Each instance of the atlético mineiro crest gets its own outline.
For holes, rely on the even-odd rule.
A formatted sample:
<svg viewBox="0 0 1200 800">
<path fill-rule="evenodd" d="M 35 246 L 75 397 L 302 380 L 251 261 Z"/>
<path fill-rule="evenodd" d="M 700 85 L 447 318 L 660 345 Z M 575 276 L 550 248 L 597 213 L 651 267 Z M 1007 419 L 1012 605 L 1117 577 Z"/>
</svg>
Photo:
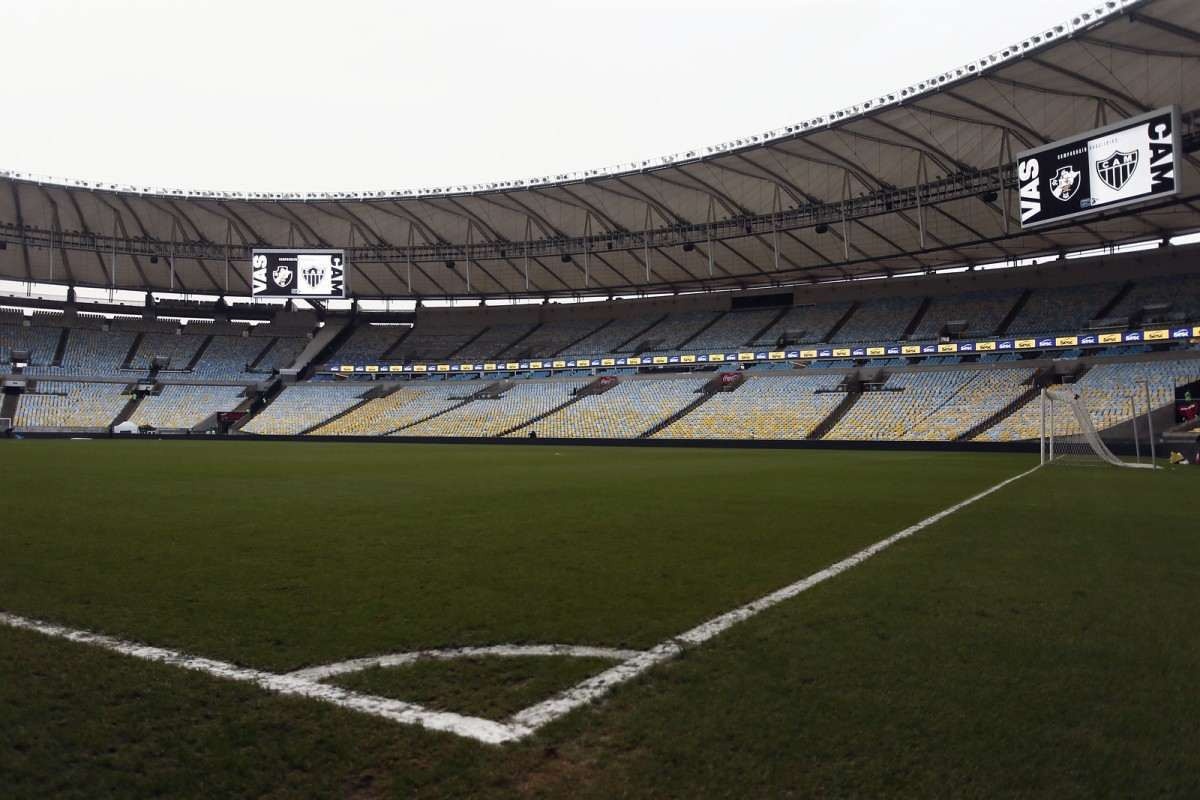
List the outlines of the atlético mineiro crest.
<svg viewBox="0 0 1200 800">
<path fill-rule="evenodd" d="M 273 269 L 272 274 L 272 278 L 276 285 L 281 288 L 286 288 L 291 284 L 293 277 L 293 272 L 288 266 L 280 264 Z"/>
<path fill-rule="evenodd" d="M 317 287 L 324 278 L 325 271 L 318 266 L 306 266 L 303 272 L 303 277 L 306 284 L 310 289 Z"/>
<path fill-rule="evenodd" d="M 1119 191 L 1129 180 L 1136 171 L 1139 161 L 1139 152 L 1135 150 L 1130 152 L 1116 151 L 1108 157 L 1096 162 L 1096 170 L 1099 177 L 1104 184 L 1115 191 Z"/>
<path fill-rule="evenodd" d="M 1068 202 L 1079 190 L 1081 173 L 1073 167 L 1069 165 L 1059 168 L 1054 176 L 1049 181 L 1052 195 L 1061 202 Z"/>
</svg>

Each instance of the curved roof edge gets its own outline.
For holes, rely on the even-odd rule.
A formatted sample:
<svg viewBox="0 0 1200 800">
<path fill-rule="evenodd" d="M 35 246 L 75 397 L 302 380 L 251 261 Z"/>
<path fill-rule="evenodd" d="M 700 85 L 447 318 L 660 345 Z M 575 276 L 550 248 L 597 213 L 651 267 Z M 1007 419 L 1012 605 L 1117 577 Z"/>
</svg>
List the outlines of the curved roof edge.
<svg viewBox="0 0 1200 800">
<path fill-rule="evenodd" d="M 0 168 L 0 178 L 74 188 L 162 197 L 283 201 L 413 199 L 529 189 L 639 173 L 703 160 L 720 155 L 753 149 L 822 129 L 933 94 L 973 77 L 986 74 L 1012 61 L 1021 59 L 1145 4 L 1149 0 L 1105 0 L 1066 21 L 1029 36 L 1019 42 L 927 79 L 838 110 L 797 123 L 711 145 L 633 162 L 624 162 L 610 166 L 521 179 L 414 189 L 318 192 L 262 192 L 179 189 L 45 176 Z"/>
</svg>

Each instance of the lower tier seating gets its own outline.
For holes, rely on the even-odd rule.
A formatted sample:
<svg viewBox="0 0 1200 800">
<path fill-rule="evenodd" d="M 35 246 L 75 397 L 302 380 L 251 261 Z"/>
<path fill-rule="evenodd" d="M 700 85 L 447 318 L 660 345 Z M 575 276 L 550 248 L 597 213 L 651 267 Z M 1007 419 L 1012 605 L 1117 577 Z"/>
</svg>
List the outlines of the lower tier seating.
<svg viewBox="0 0 1200 800">
<path fill-rule="evenodd" d="M 571 399 L 572 391 L 586 385 L 587 379 L 516 382 L 499 399 L 478 399 L 407 429 L 402 434 L 408 436 L 440 436 L 463 437 L 497 436 Z"/>
<path fill-rule="evenodd" d="M 371 388 L 367 385 L 352 383 L 317 382 L 296 384 L 285 388 L 276 399 L 241 429 L 248 433 L 271 435 L 291 435 L 298 434 L 348 409 L 360 401 L 361 396 Z"/>
<path fill-rule="evenodd" d="M 823 374 L 814 376 L 752 376 L 734 391 L 717 393 L 694 411 L 655 434 L 655 438 L 712 439 L 805 439 L 845 397 L 843 393 L 831 392 L 816 393 L 818 389 L 834 389 L 840 381 L 841 375 Z"/>
<path fill-rule="evenodd" d="M 58 382 L 42 380 L 37 383 L 36 392 L 22 395 L 18 404 L 14 427 L 19 430 L 99 430 L 108 428 L 129 400 L 129 396 L 123 394 L 126 388 L 125 383 L 100 383 Z"/>
<path fill-rule="evenodd" d="M 241 386 L 211 386 L 167 385 L 162 388 L 161 393 L 144 398 L 130 418 L 132 422 L 140 426 L 146 425 L 162 429 L 190 429 L 217 412 L 231 411 L 243 402 Z"/>
<path fill-rule="evenodd" d="M 693 402 L 711 375 L 698 378 L 625 379 L 615 387 L 600 395 L 589 395 L 514 435 L 527 435 L 529 430 L 535 430 L 540 437 L 586 438 L 636 438 L 659 422 Z"/>
</svg>

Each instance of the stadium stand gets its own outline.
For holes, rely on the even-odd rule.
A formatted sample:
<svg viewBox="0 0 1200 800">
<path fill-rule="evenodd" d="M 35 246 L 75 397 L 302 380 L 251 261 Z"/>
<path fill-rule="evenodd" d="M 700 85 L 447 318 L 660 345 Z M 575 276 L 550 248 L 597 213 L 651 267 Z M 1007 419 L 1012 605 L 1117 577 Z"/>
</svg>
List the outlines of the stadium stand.
<svg viewBox="0 0 1200 800">
<path fill-rule="evenodd" d="M 846 394 L 833 391 L 840 382 L 841 375 L 822 374 L 801 376 L 752 376 L 733 392 L 718 392 L 695 410 L 654 434 L 654 438 L 673 439 L 806 439 L 844 398 Z"/>
<path fill-rule="evenodd" d="M 976 292 L 932 298 L 920 322 L 907 338 L 918 341 L 936 338 L 948 323 L 960 321 L 965 322 L 966 327 L 957 332 L 980 337 L 993 335 L 1007 314 L 1012 310 L 1022 292 L 1010 290 L 1001 292 Z"/>
<path fill-rule="evenodd" d="M 232 411 L 243 402 L 242 394 L 244 390 L 239 386 L 199 385 L 164 385 L 159 394 L 145 397 L 130 417 L 130 421 L 137 425 L 163 429 L 190 429 L 217 412 Z"/>
<path fill-rule="evenodd" d="M 808 343 L 822 342 L 826 336 L 843 317 L 851 307 L 850 303 L 796 306 L 790 309 L 776 322 L 755 339 L 755 344 L 766 345 Z"/>
<path fill-rule="evenodd" d="M 1103 430 L 1128 421 L 1131 415 L 1131 399 L 1136 397 L 1137 409 L 1144 409 L 1144 389 L 1139 382 L 1148 381 L 1152 406 L 1156 408 L 1173 403 L 1176 387 L 1200 379 L 1200 360 L 1159 360 L 1150 362 L 1126 362 L 1094 365 L 1075 383 L 1068 388 L 1080 395 L 1091 415 L 1096 429 Z M 975 437 L 978 441 L 1009 441 L 1035 439 L 1041 434 L 1041 408 L 1039 403 L 1031 402 L 992 428 Z M 1055 425 L 1058 435 L 1070 435 L 1079 433 L 1078 423 L 1067 409 L 1060 404 L 1056 409 Z"/>
<path fill-rule="evenodd" d="M 535 325 L 531 323 L 513 323 L 491 325 L 477 337 L 452 354 L 454 358 L 472 361 L 478 359 L 490 359 L 521 341 L 533 331 Z"/>
<path fill-rule="evenodd" d="M 243 426 L 242 430 L 248 433 L 271 435 L 292 435 L 301 433 L 352 407 L 370 387 L 366 385 L 353 383 L 314 382 L 296 384 L 286 387 L 274 401 Z"/>
<path fill-rule="evenodd" d="M 573 343 L 585 338 L 609 320 L 560 320 L 542 324 L 528 336 L 513 344 L 497 355 L 502 358 L 543 357 L 555 356 Z"/>
<path fill-rule="evenodd" d="M 27 393 L 22 396 L 14 423 L 17 430 L 68 431 L 93 431 L 107 429 L 130 398 L 124 394 L 126 383 L 59 382 L 42 380 L 37 382 L 36 393 Z"/>
<path fill-rule="evenodd" d="M 831 339 L 829 344 L 852 344 L 899 340 L 923 303 L 922 297 L 897 297 L 865 301 L 856 307 L 847 321 Z"/>
<path fill-rule="evenodd" d="M 4 369 L 10 362 L 12 350 L 27 350 L 30 354 L 30 363 L 34 365 L 47 366 L 51 364 L 62 329 L 49 327 L 27 326 L 23 323 L 24 317 L 6 316 L 0 322 L 0 370 Z"/>
<path fill-rule="evenodd" d="M 677 349 L 707 326 L 711 324 L 720 316 L 720 312 L 704 311 L 690 311 L 670 314 L 636 337 L 625 346 L 619 352 L 635 353 L 645 350 L 665 351 Z"/>
<path fill-rule="evenodd" d="M 407 363 L 415 361 L 445 359 L 454 354 L 482 332 L 479 326 L 461 327 L 449 324 L 442 320 L 435 322 L 423 322 L 419 320 L 413 330 L 398 346 L 394 352 L 394 358 Z"/>
<path fill-rule="evenodd" d="M 602 394 L 585 396 L 568 406 L 531 426 L 541 437 L 584 438 L 635 438 L 646 432 L 656 424 L 693 402 L 711 375 L 700 377 L 677 377 L 623 380 L 617 386 Z M 525 435 L 528 431 L 519 431 L 511 435 Z"/>
<path fill-rule="evenodd" d="M 615 352 L 617 348 L 655 323 L 656 317 L 648 316 L 637 316 L 639 317 L 618 318 L 572 345 L 564 347 L 562 354 L 583 356 Z"/>
<path fill-rule="evenodd" d="M 938 441 L 952 441 L 1006 407 L 1028 388 L 1025 384 L 1034 374 L 1033 370 L 1018 368 L 977 369 L 966 374 L 970 377 L 940 406 L 930 409 L 928 414 L 905 431 L 901 438 L 907 440 Z"/>
<path fill-rule="evenodd" d="M 1121 288 L 1119 284 L 1107 284 L 1037 289 L 1032 292 L 1024 305 L 1011 322 L 1005 332 L 1009 334 L 1027 334 L 1082 330 L 1117 293 Z"/>
<path fill-rule="evenodd" d="M 458 383 L 442 381 L 410 382 L 381 397 L 375 398 L 348 413 L 325 424 L 313 431 L 314 435 L 385 435 L 446 409 L 459 402 L 467 392 Z"/>
<path fill-rule="evenodd" d="M 943 406 L 971 380 L 973 372 L 951 371 L 896 373 L 890 374 L 879 391 L 866 391 L 845 416 L 840 419 L 824 438 L 854 440 L 899 440 L 930 414 Z"/>
<path fill-rule="evenodd" d="M 381 325 L 369 323 L 363 323 L 358 325 L 338 349 L 334 355 L 334 359 L 347 362 L 379 360 L 405 336 L 413 329 L 408 325 Z"/>
<path fill-rule="evenodd" d="M 1122 317 L 1139 315 L 1146 306 L 1167 306 L 1170 312 L 1175 312 L 1191 319 L 1200 319 L 1200 274 L 1192 276 L 1165 278 L 1151 278 L 1138 280 L 1134 286 L 1108 314 L 1109 317 Z"/>
<path fill-rule="evenodd" d="M 778 315 L 778 309 L 755 309 L 729 312 L 709 327 L 702 331 L 686 344 L 686 349 L 700 351 L 712 348 L 733 348 L 748 345 L 751 339 Z"/>
<path fill-rule="evenodd" d="M 516 382 L 497 399 L 477 399 L 406 429 L 403 436 L 454 436 L 463 437 L 498 436 L 525 423 L 534 417 L 572 399 L 572 391 L 587 384 L 585 379 Z"/>
</svg>

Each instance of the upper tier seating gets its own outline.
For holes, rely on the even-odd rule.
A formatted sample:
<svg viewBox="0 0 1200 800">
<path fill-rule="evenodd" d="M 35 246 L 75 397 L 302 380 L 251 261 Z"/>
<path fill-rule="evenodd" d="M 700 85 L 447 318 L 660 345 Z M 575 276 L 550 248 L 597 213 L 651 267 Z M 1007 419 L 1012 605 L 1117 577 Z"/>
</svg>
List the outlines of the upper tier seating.
<svg viewBox="0 0 1200 800">
<path fill-rule="evenodd" d="M 931 300 L 920 322 L 908 338 L 918 340 L 934 339 L 948 322 L 965 321 L 968 325 L 961 333 L 974 336 L 992 336 L 1006 316 L 1014 307 L 1021 294 L 1018 290 L 994 292 L 973 292 L 956 295 L 936 297 Z"/>
<path fill-rule="evenodd" d="M 399 325 L 362 323 L 358 325 L 330 359 L 347 363 L 378 361 L 413 327 L 406 325 Z"/>
<path fill-rule="evenodd" d="M 636 438 L 659 422 L 696 400 L 699 392 L 712 375 L 697 378 L 627 379 L 603 394 L 585 396 L 562 410 L 513 435 L 522 436 L 534 429 L 540 437 L 587 438 Z"/>
<path fill-rule="evenodd" d="M 1143 307 L 1151 305 L 1169 304 L 1172 312 L 1182 313 L 1189 321 L 1200 321 L 1200 275 L 1149 278 L 1138 280 L 1130 291 L 1107 316 L 1113 317 L 1132 316 L 1140 312 Z"/>
<path fill-rule="evenodd" d="M 699 331 L 718 317 L 721 312 L 707 311 L 691 311 L 670 314 L 621 348 L 620 352 L 633 353 L 645 343 L 651 343 L 651 350 L 668 351 L 675 350 Z"/>
<path fill-rule="evenodd" d="M 202 336 L 157 332 L 144 334 L 130 363 L 131 368 L 142 370 L 149 369 L 151 360 L 155 357 L 161 356 L 169 358 L 167 370 L 182 370 L 186 368 L 203 342 Z"/>
<path fill-rule="evenodd" d="M 816 389 L 833 389 L 841 382 L 838 375 L 823 374 L 798 376 L 752 376 L 733 392 L 719 392 L 696 409 L 655 434 L 655 438 L 712 439 L 805 439 L 845 397 L 843 393 L 831 392 L 816 393 Z"/>
<path fill-rule="evenodd" d="M 122 394 L 126 388 L 125 383 L 89 383 L 40 380 L 37 384 L 36 393 L 25 393 L 20 398 L 13 426 L 19 430 L 101 430 L 109 427 L 131 397 Z"/>
<path fill-rule="evenodd" d="M 864 301 L 853 312 L 843 327 L 834 335 L 829 343 L 834 344 L 845 344 L 898 341 L 902 336 L 905 330 L 912 320 L 923 301 L 921 297 L 897 297 Z"/>
<path fill-rule="evenodd" d="M 823 342 L 829 333 L 850 307 L 851 303 L 834 303 L 830 304 L 795 306 L 765 332 L 757 337 L 755 344 L 770 346 L 778 344 L 781 337 L 786 337 L 786 344 L 813 343 Z"/>
<path fill-rule="evenodd" d="M 586 379 L 545 382 L 534 381 L 514 383 L 499 399 L 478 399 L 407 429 L 402 433 L 406 436 L 433 436 L 476 437 L 497 436 L 571 399 L 573 390 L 588 384 Z"/>
<path fill-rule="evenodd" d="M 28 350 L 30 354 L 30 364 L 46 366 L 51 363 L 61 332 L 60 328 L 44 327 L 26 327 L 20 324 L 10 324 L 7 318 L 0 326 L 0 372 L 7 372 L 11 361 L 12 350 Z"/>
<path fill-rule="evenodd" d="M 165 429 L 189 429 L 199 424 L 213 414 L 219 412 L 232 411 L 243 402 L 241 386 L 213 386 L 167 385 L 161 388 L 161 394 L 145 397 L 129 420 L 140 426 L 145 425 Z"/>
<path fill-rule="evenodd" d="M 547 358 L 557 355 L 573 343 L 584 338 L 604 324 L 607 320 L 560 320 L 545 323 L 524 339 L 508 347 L 499 356 L 503 358 Z"/>
<path fill-rule="evenodd" d="M 491 359 L 521 340 L 529 334 L 535 327 L 535 323 L 511 323 L 491 325 L 479 337 L 467 344 L 454 354 L 454 358 L 469 361 Z"/>
<path fill-rule="evenodd" d="M 710 349 L 731 349 L 750 345 L 752 338 L 767 325 L 779 312 L 778 308 L 730 311 L 710 327 L 702 332 L 686 344 L 686 349 L 700 351 Z"/>
<path fill-rule="evenodd" d="M 60 366 L 37 366 L 26 371 L 32 375 L 82 376 L 101 376 L 116 375 L 132 345 L 137 335 L 129 332 L 107 331 L 90 327 L 74 327 L 70 330 Z"/>
<path fill-rule="evenodd" d="M 355 405 L 371 387 L 362 383 L 339 382 L 297 383 L 286 387 L 274 401 L 243 426 L 242 430 L 248 433 L 272 435 L 294 435 L 306 430 Z"/>
<path fill-rule="evenodd" d="M 479 334 L 481 329 L 478 325 L 467 327 L 447 327 L 443 325 L 423 325 L 419 320 L 412 332 L 402 341 L 393 353 L 393 357 L 408 363 L 412 362 L 445 360 L 463 348 L 468 342 Z"/>
<path fill-rule="evenodd" d="M 1109 283 L 1077 287 L 1066 287 L 1039 289 L 1034 290 L 1005 332 L 1012 335 L 1079 331 L 1083 329 L 1116 294 L 1120 287 L 1118 284 Z"/>
<path fill-rule="evenodd" d="M 582 340 L 564 349 L 562 355 L 573 356 L 601 355 L 617 352 L 617 348 L 636 336 L 640 342 L 644 337 L 638 335 L 655 321 L 655 317 L 649 315 L 615 319 L 608 325 L 599 329 Z M 635 341 L 629 346 L 635 346 L 639 343 Z"/>
</svg>

